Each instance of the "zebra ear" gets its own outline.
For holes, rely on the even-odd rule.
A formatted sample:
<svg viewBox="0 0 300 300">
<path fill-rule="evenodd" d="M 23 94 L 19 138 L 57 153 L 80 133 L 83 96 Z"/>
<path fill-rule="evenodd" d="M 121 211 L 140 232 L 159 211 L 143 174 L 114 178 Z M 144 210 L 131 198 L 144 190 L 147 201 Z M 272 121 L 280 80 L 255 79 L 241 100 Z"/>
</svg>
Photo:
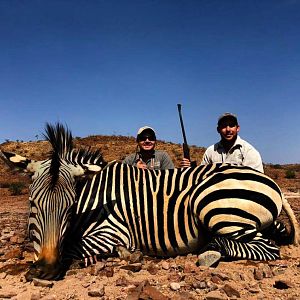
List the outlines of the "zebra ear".
<svg viewBox="0 0 300 300">
<path fill-rule="evenodd" d="M 1 158 L 10 168 L 14 170 L 17 169 L 21 169 L 30 172 L 34 173 L 37 167 L 37 163 L 34 161 L 20 155 L 10 152 L 4 152 L 0 151 L 0 156 Z"/>
</svg>

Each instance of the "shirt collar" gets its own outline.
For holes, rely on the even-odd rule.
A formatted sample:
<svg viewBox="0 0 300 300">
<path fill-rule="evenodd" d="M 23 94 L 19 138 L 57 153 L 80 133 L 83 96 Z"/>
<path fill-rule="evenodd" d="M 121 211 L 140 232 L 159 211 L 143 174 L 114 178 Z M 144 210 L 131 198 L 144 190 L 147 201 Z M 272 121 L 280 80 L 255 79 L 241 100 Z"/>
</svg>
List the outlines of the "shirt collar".
<svg viewBox="0 0 300 300">
<path fill-rule="evenodd" d="M 236 140 L 234 144 L 231 148 L 231 149 L 235 148 L 239 148 L 242 147 L 242 141 L 240 137 L 238 136 L 240 135 L 238 135 Z M 220 148 L 224 149 L 224 148 L 221 141 L 220 140 L 217 144 L 217 149 L 221 149 Z"/>
</svg>

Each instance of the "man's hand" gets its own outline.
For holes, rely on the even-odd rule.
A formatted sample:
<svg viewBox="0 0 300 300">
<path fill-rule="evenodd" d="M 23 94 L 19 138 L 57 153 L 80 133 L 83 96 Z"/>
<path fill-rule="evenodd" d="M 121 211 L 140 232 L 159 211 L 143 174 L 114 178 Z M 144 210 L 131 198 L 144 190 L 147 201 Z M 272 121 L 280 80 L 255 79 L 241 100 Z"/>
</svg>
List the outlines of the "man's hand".
<svg viewBox="0 0 300 300">
<path fill-rule="evenodd" d="M 139 168 L 143 169 L 147 169 L 147 165 L 140 159 L 137 163 L 136 166 Z"/>
<path fill-rule="evenodd" d="M 189 159 L 185 158 L 184 157 L 180 163 L 180 167 L 183 168 L 190 167 L 191 165 L 191 163 Z"/>
</svg>

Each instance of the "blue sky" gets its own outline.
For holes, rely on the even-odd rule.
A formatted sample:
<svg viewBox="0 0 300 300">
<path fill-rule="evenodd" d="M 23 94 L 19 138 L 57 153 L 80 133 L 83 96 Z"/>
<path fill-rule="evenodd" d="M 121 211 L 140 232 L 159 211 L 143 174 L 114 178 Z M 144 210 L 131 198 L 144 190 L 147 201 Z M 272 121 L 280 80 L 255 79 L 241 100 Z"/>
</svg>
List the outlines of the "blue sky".
<svg viewBox="0 0 300 300">
<path fill-rule="evenodd" d="M 217 117 L 227 111 L 237 113 L 241 126 L 240 136 L 254 145 L 260 152 L 265 163 L 300 163 L 300 100 L 300 0 L 241 1 L 219 0 L 135 0 L 83 1 L 0 0 L 0 144 L 7 140 L 35 140 L 37 134 L 41 137 L 45 123 L 59 121 L 69 126 L 75 136 L 106 134 L 135 136 L 138 128 L 146 124 L 156 128 L 158 139 L 178 143 L 182 142 L 181 132 L 176 104 L 181 102 L 187 137 L 189 144 L 207 147 L 220 139 L 216 131 Z"/>
</svg>

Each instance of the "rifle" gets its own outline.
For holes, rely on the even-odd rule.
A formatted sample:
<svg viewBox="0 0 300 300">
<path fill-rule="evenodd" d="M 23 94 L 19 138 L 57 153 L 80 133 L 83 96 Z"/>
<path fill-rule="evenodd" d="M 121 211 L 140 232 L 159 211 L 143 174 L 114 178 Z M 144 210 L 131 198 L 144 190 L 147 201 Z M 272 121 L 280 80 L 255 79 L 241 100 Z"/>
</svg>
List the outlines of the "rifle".
<svg viewBox="0 0 300 300">
<path fill-rule="evenodd" d="M 190 152 L 186 137 L 183 121 L 182 117 L 181 108 L 181 104 L 177 104 L 177 106 L 179 114 L 180 121 L 182 132 L 184 144 L 183 142 L 183 153 L 184 158 L 188 159 L 191 163 L 191 167 L 195 167 L 196 165 L 196 161 L 192 161 L 192 163 L 190 157 Z"/>
</svg>

